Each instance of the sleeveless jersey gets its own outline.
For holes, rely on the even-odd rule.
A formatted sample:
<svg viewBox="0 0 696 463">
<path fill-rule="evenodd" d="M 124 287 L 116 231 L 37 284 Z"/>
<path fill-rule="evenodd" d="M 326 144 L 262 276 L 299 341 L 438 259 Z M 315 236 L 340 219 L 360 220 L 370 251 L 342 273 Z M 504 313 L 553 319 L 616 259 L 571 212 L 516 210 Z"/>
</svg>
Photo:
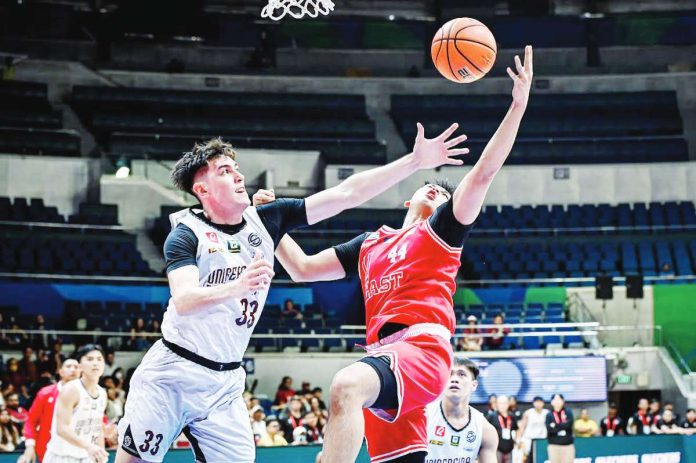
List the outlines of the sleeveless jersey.
<svg viewBox="0 0 696 463">
<path fill-rule="evenodd" d="M 454 333 L 456 321 L 453 308 L 453 297 L 456 287 L 455 281 L 460 262 L 461 248 L 454 248 L 446 244 L 433 230 L 428 220 L 423 220 L 407 228 L 395 230 L 385 226 L 366 237 L 360 249 L 359 262 L 359 273 L 366 307 L 367 343 L 377 342 L 379 329 L 388 322 L 410 325 L 418 323 L 436 323 L 444 326 Z"/>
<path fill-rule="evenodd" d="M 221 362 L 240 362 L 246 350 L 255 325 L 260 317 L 268 292 L 268 288 L 239 299 L 230 298 L 197 310 L 189 315 L 179 315 L 171 297 L 163 318 L 162 327 L 163 338 L 169 341 L 210 360 Z M 173 227 L 180 223 L 189 227 L 197 237 L 198 241 L 196 260 L 200 275 L 199 286 L 214 286 L 230 282 L 238 278 L 251 262 L 256 251 L 260 251 L 272 265 L 274 261 L 274 241 L 266 229 L 254 207 L 248 207 L 243 214 L 246 224 L 239 232 L 231 235 L 225 233 L 201 220 L 188 209 L 172 215 Z"/>
<path fill-rule="evenodd" d="M 437 400 L 426 407 L 428 435 L 428 452 L 425 463 L 473 463 L 477 460 L 482 442 L 485 418 L 482 413 L 472 407 L 469 407 L 470 419 L 466 426 L 459 430 L 454 429 L 445 418 L 441 400 Z"/>
<path fill-rule="evenodd" d="M 68 384 L 72 384 L 77 387 L 80 397 L 77 407 L 73 410 L 70 425 L 77 436 L 83 440 L 98 445 L 97 440 L 102 433 L 103 419 L 106 407 L 107 397 L 105 390 L 99 386 L 97 398 L 91 397 L 79 378 L 68 383 L 62 390 L 65 390 Z M 69 443 L 58 435 L 57 430 L 57 421 L 54 414 L 51 427 L 51 437 L 47 447 L 47 451 L 54 455 L 78 458 L 88 458 L 89 456 L 86 450 L 75 446 Z"/>
<path fill-rule="evenodd" d="M 537 413 L 535 409 L 531 409 L 526 412 L 527 416 L 527 423 L 522 437 L 528 439 L 544 439 L 547 437 L 546 418 L 549 411 L 546 409 L 542 409 L 541 413 Z"/>
</svg>

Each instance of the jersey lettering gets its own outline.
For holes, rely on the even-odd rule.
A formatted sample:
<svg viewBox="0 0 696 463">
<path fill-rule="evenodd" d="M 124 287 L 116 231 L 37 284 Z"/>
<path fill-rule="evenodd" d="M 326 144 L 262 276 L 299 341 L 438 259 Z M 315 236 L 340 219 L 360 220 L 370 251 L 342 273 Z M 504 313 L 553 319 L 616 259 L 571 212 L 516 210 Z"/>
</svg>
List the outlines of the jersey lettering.
<svg viewBox="0 0 696 463">
<path fill-rule="evenodd" d="M 408 243 L 405 243 L 400 246 L 396 246 L 389 252 L 387 256 L 392 264 L 398 262 L 396 261 L 404 260 L 406 256 L 407 247 Z"/>
<path fill-rule="evenodd" d="M 379 280 L 369 280 L 368 287 L 365 292 L 365 299 L 367 300 L 378 294 L 380 294 L 399 288 L 400 285 L 403 278 L 403 271 L 398 271 L 381 277 Z"/>
<path fill-rule="evenodd" d="M 217 269 L 211 272 L 208 276 L 208 278 L 205 286 L 213 286 L 221 284 L 237 279 L 246 268 L 246 266 L 237 266 L 237 267 Z"/>
</svg>

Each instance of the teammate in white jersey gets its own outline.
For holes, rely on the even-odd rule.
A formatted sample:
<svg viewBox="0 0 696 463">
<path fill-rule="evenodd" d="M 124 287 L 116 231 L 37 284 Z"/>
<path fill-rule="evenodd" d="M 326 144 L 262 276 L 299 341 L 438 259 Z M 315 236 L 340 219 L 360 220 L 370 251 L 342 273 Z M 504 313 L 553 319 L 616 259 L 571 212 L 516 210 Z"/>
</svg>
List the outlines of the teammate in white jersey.
<svg viewBox="0 0 696 463">
<path fill-rule="evenodd" d="M 456 148 L 466 137 L 449 138 L 458 126 L 454 124 L 437 138 L 425 139 L 421 127 L 412 153 L 384 166 L 355 174 L 336 186 L 303 199 L 283 199 L 257 207 L 251 207 L 233 147 L 218 138 L 195 147 L 178 161 L 172 174 L 173 184 L 197 198 L 202 205 L 173 215 L 174 228 L 165 242 L 165 262 L 172 296 L 162 324 L 163 339 L 152 346 L 133 375 L 124 417 L 119 422 L 119 446 L 116 463 L 161 462 L 174 439 L 183 431 L 190 440 L 197 462 L 252 462 L 255 458 L 255 448 L 248 414 L 242 396 L 245 384 L 245 373 L 239 366 L 264 305 L 273 273 L 273 253 L 282 236 L 292 229 L 321 221 L 365 202 L 383 192 L 419 169 L 428 169 L 446 164 L 459 165 L 463 162 L 451 158 L 469 151 Z"/>
<path fill-rule="evenodd" d="M 108 461 L 103 432 L 103 419 L 107 403 L 107 396 L 105 390 L 97 384 L 104 371 L 105 365 L 103 353 L 99 345 L 87 344 L 76 351 L 74 357 L 79 363 L 80 377 L 67 383 L 60 391 L 55 408 L 50 440 L 42 463 L 104 463 Z"/>
<path fill-rule="evenodd" d="M 532 441 L 535 439 L 547 439 L 546 417 L 550 410 L 544 408 L 545 403 L 543 397 L 537 396 L 533 400 L 533 407 L 524 412 L 522 419 L 519 425 L 519 433 L 523 447 L 524 452 L 528 457 L 527 462 L 532 463 L 534 457 L 530 453 L 532 449 Z"/>
<path fill-rule="evenodd" d="M 479 463 L 497 463 L 498 436 L 496 430 L 486 419 L 483 414 L 469 405 L 471 395 L 478 385 L 477 379 L 479 370 L 475 363 L 468 359 L 455 357 L 449 382 L 441 399 L 431 403 L 426 408 L 428 423 L 428 453 L 424 463 L 474 463 L 478 457 Z"/>
</svg>

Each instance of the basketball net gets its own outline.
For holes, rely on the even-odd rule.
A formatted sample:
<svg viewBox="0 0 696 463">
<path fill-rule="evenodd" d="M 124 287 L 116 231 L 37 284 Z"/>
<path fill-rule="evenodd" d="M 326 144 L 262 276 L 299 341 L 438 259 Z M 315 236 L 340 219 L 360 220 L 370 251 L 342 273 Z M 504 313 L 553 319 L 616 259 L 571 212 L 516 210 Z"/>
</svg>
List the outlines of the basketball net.
<svg viewBox="0 0 696 463">
<path fill-rule="evenodd" d="M 332 0 L 269 0 L 268 5 L 264 7 L 261 13 L 262 17 L 277 21 L 288 15 L 298 20 L 306 15 L 314 19 L 320 15 L 328 15 L 334 8 L 334 4 Z"/>
</svg>

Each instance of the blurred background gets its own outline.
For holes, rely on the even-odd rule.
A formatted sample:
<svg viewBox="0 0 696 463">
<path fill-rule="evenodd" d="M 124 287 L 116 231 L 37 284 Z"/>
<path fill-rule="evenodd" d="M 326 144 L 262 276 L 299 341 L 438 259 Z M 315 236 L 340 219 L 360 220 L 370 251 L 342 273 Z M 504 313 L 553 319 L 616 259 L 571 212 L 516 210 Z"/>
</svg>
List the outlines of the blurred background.
<svg viewBox="0 0 696 463">
<path fill-rule="evenodd" d="M 490 394 L 516 395 L 522 411 L 534 396 L 563 392 L 576 415 L 584 408 L 597 424 L 607 415 L 607 403 L 615 401 L 619 415 L 628 421 L 641 398 L 655 399 L 658 418 L 669 401 L 680 422 L 696 404 L 696 114 L 696 0 L 337 0 L 334 13 L 314 19 L 261 20 L 261 0 L 0 0 L 0 20 L 0 306 L 2 399 L 18 431 L 38 388 L 53 381 L 61 362 L 79 342 L 97 341 L 115 354 L 108 371 L 113 423 L 121 416 L 130 374 L 157 336 L 169 295 L 161 247 L 170 229 L 168 215 L 195 202 L 174 188 L 167 177 L 175 161 L 196 142 L 218 135 L 236 145 L 249 192 L 272 187 L 278 197 L 304 197 L 367 168 L 393 160 L 410 150 L 419 120 L 431 136 L 456 121 L 469 138 L 465 167 L 443 168 L 435 175 L 458 182 L 475 162 L 509 106 L 511 83 L 504 70 L 527 43 L 534 46 L 535 81 L 527 114 L 510 158 L 488 195 L 486 205 L 464 249 L 454 308 L 460 323 L 454 342 L 459 353 L 479 360 L 483 371 L 475 405 L 485 411 Z M 296 437 L 288 415 L 323 417 L 332 373 L 360 357 L 364 318 L 359 283 L 351 280 L 318 284 L 295 284 L 280 267 L 245 359 L 248 376 L 248 405 L 258 440 L 266 431 L 261 417 L 277 416 L 288 443 Z M 433 33 L 447 20 L 461 16 L 477 17 L 491 29 L 498 43 L 498 60 L 489 75 L 476 83 L 457 86 L 436 74 L 429 55 Z M 399 228 L 404 216 L 403 202 L 432 172 L 421 172 L 364 206 L 293 234 L 307 253 L 320 250 L 386 223 Z M 641 452 L 667 452 L 669 462 L 696 461 L 696 437 L 657 435 L 640 444 Z M 592 438 L 578 444 L 578 458 L 636 454 L 636 437 Z M 311 461 L 319 446 L 301 446 L 285 449 L 259 449 L 259 461 Z M 171 454 L 166 461 L 190 461 L 188 452 Z M 22 450 L 20 431 L 10 450 Z"/>
</svg>

